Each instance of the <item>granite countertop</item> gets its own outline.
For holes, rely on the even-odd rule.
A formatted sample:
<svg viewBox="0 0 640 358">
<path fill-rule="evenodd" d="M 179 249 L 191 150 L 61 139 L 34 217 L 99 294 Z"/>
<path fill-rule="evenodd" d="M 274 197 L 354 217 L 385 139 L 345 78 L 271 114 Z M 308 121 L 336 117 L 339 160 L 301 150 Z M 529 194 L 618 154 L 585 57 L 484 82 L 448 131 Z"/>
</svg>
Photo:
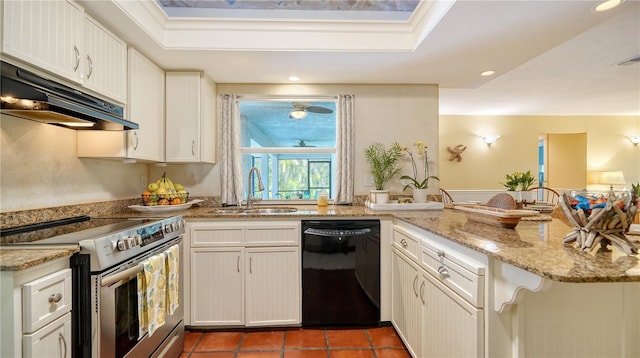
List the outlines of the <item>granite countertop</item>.
<svg viewBox="0 0 640 358">
<path fill-rule="evenodd" d="M 572 282 L 640 282 L 640 261 L 637 255 L 628 256 L 614 247 L 610 247 L 610 251 L 601 251 L 590 253 L 584 253 L 571 247 L 563 245 L 562 239 L 572 228 L 561 220 L 555 218 L 547 221 L 529 221 L 521 220 L 516 229 L 505 229 L 468 221 L 464 213 L 453 209 L 426 211 L 376 211 L 363 206 L 330 206 L 325 209 L 312 205 L 296 206 L 298 212 L 266 215 L 262 214 L 216 214 L 213 207 L 194 207 L 188 210 L 153 216 L 162 217 L 181 215 L 187 220 L 210 219 L 283 219 L 358 217 L 379 217 L 396 218 L 480 252 L 492 258 L 515 266 L 553 281 Z M 124 218 L 149 217 L 149 214 L 127 210 L 122 212 L 103 216 L 111 218 Z M 0 250 L 0 267 L 5 271 L 9 265 L 5 260 L 8 250 Z M 34 248 L 28 252 L 36 252 Z"/>
<path fill-rule="evenodd" d="M 60 258 L 68 257 L 79 251 L 79 249 L 76 245 L 63 248 L 29 248 L 25 249 L 15 248 L 4 248 L 0 247 L 0 271 L 18 271 Z"/>
</svg>

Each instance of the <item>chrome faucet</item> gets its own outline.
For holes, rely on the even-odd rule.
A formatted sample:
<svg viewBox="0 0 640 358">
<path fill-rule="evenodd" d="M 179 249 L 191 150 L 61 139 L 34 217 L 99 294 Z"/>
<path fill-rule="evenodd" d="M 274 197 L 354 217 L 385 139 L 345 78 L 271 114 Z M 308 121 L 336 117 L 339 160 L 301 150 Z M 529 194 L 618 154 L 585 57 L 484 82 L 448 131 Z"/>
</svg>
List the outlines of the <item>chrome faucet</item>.
<svg viewBox="0 0 640 358">
<path fill-rule="evenodd" d="M 255 172 L 258 178 L 258 191 L 263 191 L 264 187 L 259 169 L 256 167 L 252 167 L 249 172 L 248 176 L 247 185 L 248 185 L 247 192 L 247 208 L 252 208 L 254 202 L 263 200 L 261 198 L 257 198 L 252 196 L 253 184 L 253 173 Z"/>
</svg>

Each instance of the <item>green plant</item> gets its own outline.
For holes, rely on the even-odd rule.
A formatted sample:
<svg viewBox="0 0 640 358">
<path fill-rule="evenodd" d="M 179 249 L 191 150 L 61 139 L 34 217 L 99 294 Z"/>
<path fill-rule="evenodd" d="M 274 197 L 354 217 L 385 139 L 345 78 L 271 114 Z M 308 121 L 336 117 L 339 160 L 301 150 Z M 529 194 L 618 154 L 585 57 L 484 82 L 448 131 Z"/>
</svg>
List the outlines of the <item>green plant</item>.
<svg viewBox="0 0 640 358">
<path fill-rule="evenodd" d="M 370 173 L 373 177 L 376 190 L 383 190 L 385 185 L 396 175 L 399 174 L 401 169 L 398 166 L 398 162 L 402 154 L 402 149 L 396 141 L 388 150 L 382 143 L 374 143 L 367 147 L 365 151 L 366 162 L 370 164 Z"/>
<path fill-rule="evenodd" d="M 418 156 L 424 156 L 423 167 L 423 175 L 424 179 L 420 181 L 418 178 L 418 173 L 416 162 L 413 153 L 406 147 L 402 147 L 403 151 L 407 152 L 411 160 L 412 167 L 413 171 L 413 176 L 405 175 L 401 176 L 401 179 L 411 182 L 403 187 L 403 191 L 410 187 L 417 189 L 427 189 L 429 179 L 439 180 L 438 177 L 429 175 L 429 167 L 427 151 L 427 147 L 420 139 L 414 143 L 413 147 L 416 147 Z"/>
<path fill-rule="evenodd" d="M 520 179 L 520 184 L 521 190 L 525 191 L 529 189 L 534 182 L 535 184 L 536 178 L 529 172 L 531 171 L 528 171 L 524 173 L 519 173 L 521 174 Z"/>
<path fill-rule="evenodd" d="M 640 182 L 636 183 L 638 184 L 633 184 L 632 182 L 632 194 L 636 199 L 640 199 Z"/>
<path fill-rule="evenodd" d="M 520 183 L 520 173 L 516 172 L 514 173 L 505 175 L 505 182 L 500 182 L 507 190 L 508 191 L 516 191 L 518 186 Z"/>
<path fill-rule="evenodd" d="M 529 189 L 534 182 L 535 184 L 536 178 L 531 174 L 530 170 L 524 173 L 520 172 L 515 172 L 511 174 L 506 174 L 504 179 L 506 179 L 504 183 L 501 182 L 499 183 L 506 187 L 508 191 L 517 191 L 519 186 L 521 191 L 525 191 Z"/>
</svg>

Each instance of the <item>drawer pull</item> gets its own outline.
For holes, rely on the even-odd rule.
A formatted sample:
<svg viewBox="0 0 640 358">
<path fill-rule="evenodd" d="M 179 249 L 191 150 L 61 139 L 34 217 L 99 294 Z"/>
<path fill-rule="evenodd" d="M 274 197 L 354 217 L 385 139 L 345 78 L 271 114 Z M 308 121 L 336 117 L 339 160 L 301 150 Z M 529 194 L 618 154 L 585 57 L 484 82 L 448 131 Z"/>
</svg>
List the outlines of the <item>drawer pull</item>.
<svg viewBox="0 0 640 358">
<path fill-rule="evenodd" d="M 438 273 L 439 273 L 442 279 L 446 279 L 450 277 L 450 275 L 448 271 L 444 266 L 440 266 L 438 269 Z"/>
<path fill-rule="evenodd" d="M 68 350 L 67 349 L 67 343 L 65 338 L 63 334 L 61 333 L 59 333 L 59 335 L 58 339 L 61 345 L 63 350 L 62 353 L 62 357 L 67 357 Z"/>
<path fill-rule="evenodd" d="M 400 242 L 404 249 L 405 248 L 408 246 L 408 241 L 407 243 L 406 239 L 402 239 Z"/>
<path fill-rule="evenodd" d="M 420 299 L 422 303 L 422 304 L 426 304 L 426 301 L 424 297 L 424 291 L 426 284 L 427 283 L 423 281 L 420 287 Z"/>
<path fill-rule="evenodd" d="M 414 279 L 413 286 L 414 293 L 417 298 L 418 296 L 418 292 L 416 286 L 417 281 L 418 279 L 418 275 L 416 275 Z"/>
<path fill-rule="evenodd" d="M 62 294 L 61 293 L 57 293 L 55 294 L 51 294 L 48 299 L 48 302 L 51 303 L 56 303 L 60 302 L 62 298 Z"/>
</svg>

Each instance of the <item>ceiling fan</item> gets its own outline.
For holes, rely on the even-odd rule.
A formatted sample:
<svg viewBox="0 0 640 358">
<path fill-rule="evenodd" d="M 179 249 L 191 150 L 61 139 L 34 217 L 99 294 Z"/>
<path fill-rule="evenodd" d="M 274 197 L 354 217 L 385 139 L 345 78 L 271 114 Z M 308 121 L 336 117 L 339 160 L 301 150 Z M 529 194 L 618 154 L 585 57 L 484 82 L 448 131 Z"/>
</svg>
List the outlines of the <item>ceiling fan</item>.
<svg viewBox="0 0 640 358">
<path fill-rule="evenodd" d="M 311 113 L 328 114 L 333 113 L 333 110 L 325 107 L 308 105 L 300 102 L 293 102 L 292 105 L 293 109 L 290 113 L 290 118 L 298 119 L 302 119 L 306 117 L 309 112 Z"/>
<path fill-rule="evenodd" d="M 317 147 L 314 145 L 310 145 L 305 142 L 305 140 L 301 139 L 300 139 L 297 143 L 292 146 L 295 147 Z"/>
</svg>

